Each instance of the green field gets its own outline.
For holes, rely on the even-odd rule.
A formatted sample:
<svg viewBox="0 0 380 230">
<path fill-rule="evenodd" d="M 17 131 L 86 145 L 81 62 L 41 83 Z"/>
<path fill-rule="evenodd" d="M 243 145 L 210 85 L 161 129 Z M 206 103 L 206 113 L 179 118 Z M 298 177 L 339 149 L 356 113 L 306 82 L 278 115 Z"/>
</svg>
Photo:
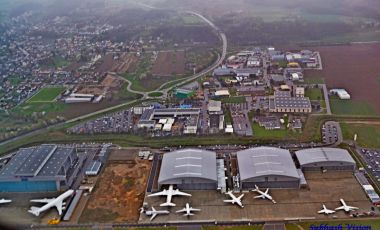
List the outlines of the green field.
<svg viewBox="0 0 380 230">
<path fill-rule="evenodd" d="M 182 18 L 183 23 L 187 25 L 195 25 L 202 24 L 205 22 L 198 17 L 191 15 L 183 15 Z"/>
<path fill-rule="evenodd" d="M 287 129 L 270 130 L 266 130 L 263 126 L 262 128 L 258 123 L 253 123 L 252 127 L 253 131 L 253 136 L 256 138 L 262 138 L 267 139 L 271 138 L 275 139 L 290 138 L 298 136 L 296 135 L 298 134 L 294 132 Z"/>
<path fill-rule="evenodd" d="M 309 84 L 325 84 L 324 78 L 320 77 L 305 77 L 304 79 L 304 83 Z"/>
<path fill-rule="evenodd" d="M 331 109 L 333 114 L 342 115 L 349 115 L 370 116 L 378 116 L 378 114 L 368 102 L 361 102 L 349 100 L 342 100 L 338 99 L 335 97 L 331 97 L 330 100 Z"/>
<path fill-rule="evenodd" d="M 39 91 L 26 102 L 30 103 L 49 102 L 53 102 L 58 95 L 62 93 L 66 89 L 63 87 L 46 87 L 48 88 L 43 88 Z"/>
<path fill-rule="evenodd" d="M 357 124 L 341 122 L 341 127 L 343 135 L 344 140 L 353 140 L 355 134 L 357 134 L 357 142 L 360 146 L 364 147 L 373 148 L 380 148 L 380 124 Z"/>
<path fill-rule="evenodd" d="M 237 103 L 235 104 L 241 103 L 245 103 L 246 101 L 245 97 L 243 96 L 237 96 L 233 97 L 230 97 L 221 99 L 221 102 L 224 103 Z"/>
<path fill-rule="evenodd" d="M 311 101 L 312 100 L 323 100 L 323 96 L 322 91 L 320 88 L 309 88 L 305 90 L 305 97 L 309 97 Z"/>
<path fill-rule="evenodd" d="M 164 94 L 161 92 L 151 92 L 153 93 L 149 93 L 148 96 L 151 97 L 160 97 Z"/>
</svg>

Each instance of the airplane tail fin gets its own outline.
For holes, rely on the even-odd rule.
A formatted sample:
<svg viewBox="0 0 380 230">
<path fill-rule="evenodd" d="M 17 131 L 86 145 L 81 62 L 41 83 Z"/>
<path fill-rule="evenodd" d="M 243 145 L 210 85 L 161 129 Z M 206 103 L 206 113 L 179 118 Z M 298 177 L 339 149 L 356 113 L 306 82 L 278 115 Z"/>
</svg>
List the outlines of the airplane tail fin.
<svg viewBox="0 0 380 230">
<path fill-rule="evenodd" d="M 176 206 L 176 204 L 169 202 L 164 203 L 160 204 L 161 207 L 172 207 Z"/>
<path fill-rule="evenodd" d="M 191 213 L 187 213 L 189 214 L 183 214 L 183 216 L 193 216 L 195 214 Z"/>
<path fill-rule="evenodd" d="M 30 209 L 29 211 L 28 209 L 28 212 L 36 216 L 39 216 L 40 212 L 38 207 L 36 207 L 32 206 Z"/>
</svg>

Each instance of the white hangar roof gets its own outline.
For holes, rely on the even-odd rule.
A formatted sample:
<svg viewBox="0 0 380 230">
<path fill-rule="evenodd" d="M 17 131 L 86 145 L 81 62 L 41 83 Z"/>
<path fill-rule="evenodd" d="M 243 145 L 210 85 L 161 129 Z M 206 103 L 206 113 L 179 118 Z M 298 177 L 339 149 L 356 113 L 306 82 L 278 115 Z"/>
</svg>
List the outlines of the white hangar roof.
<svg viewBox="0 0 380 230">
<path fill-rule="evenodd" d="M 164 183 L 167 181 L 179 179 L 184 178 L 198 178 L 217 182 L 216 156 L 215 152 L 198 149 L 183 149 L 164 154 L 158 181 L 158 183 Z"/>
<path fill-rule="evenodd" d="M 347 150 L 343 149 L 335 148 L 310 148 L 312 149 L 307 149 L 296 151 L 295 153 L 301 166 L 304 165 L 316 163 L 327 162 L 342 162 L 355 165 L 356 163 Z"/>
<path fill-rule="evenodd" d="M 283 176 L 296 178 L 300 178 L 290 153 L 288 150 L 278 148 L 270 147 L 258 147 L 244 150 L 237 152 L 237 157 L 239 169 L 240 177 L 242 181 L 252 178 L 266 176 Z"/>
</svg>

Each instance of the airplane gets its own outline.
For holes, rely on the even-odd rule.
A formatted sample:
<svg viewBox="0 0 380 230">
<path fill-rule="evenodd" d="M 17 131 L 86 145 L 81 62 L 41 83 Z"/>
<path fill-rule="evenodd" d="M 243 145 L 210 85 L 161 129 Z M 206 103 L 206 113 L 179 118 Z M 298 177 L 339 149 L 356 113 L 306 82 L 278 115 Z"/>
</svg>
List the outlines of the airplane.
<svg viewBox="0 0 380 230">
<path fill-rule="evenodd" d="M 327 215 L 335 213 L 335 211 L 333 210 L 327 209 L 325 205 L 323 203 L 323 209 L 317 212 L 320 214 L 324 214 Z"/>
<path fill-rule="evenodd" d="M 53 207 L 56 207 L 59 214 L 60 215 L 62 215 L 62 212 L 64 208 L 65 202 L 63 202 L 66 198 L 70 197 L 74 192 L 74 190 L 69 190 L 67 191 L 56 198 L 47 199 L 49 198 L 42 199 L 38 199 L 32 200 L 29 202 L 46 203 L 44 206 L 40 207 L 36 207 L 32 206 L 30 210 L 27 211 L 30 213 L 31 213 L 36 216 L 39 216 L 41 212 L 43 212 Z"/>
<path fill-rule="evenodd" d="M 258 198 L 267 199 L 271 201 L 275 204 L 276 202 L 268 192 L 269 192 L 269 188 L 267 188 L 265 192 L 261 191 L 257 185 L 255 185 L 255 189 L 251 191 L 259 193 L 260 195 L 254 197 L 255 199 Z"/>
<path fill-rule="evenodd" d="M 174 190 L 173 187 L 173 185 L 170 185 L 168 190 L 164 189 L 163 191 L 156 193 L 148 195 L 148 197 L 161 196 L 167 196 L 166 201 L 166 202 L 159 205 L 162 207 L 172 206 L 171 207 L 175 206 L 177 205 L 171 202 L 172 196 L 177 196 L 175 195 L 182 196 L 192 196 L 192 195 L 187 193 L 181 192 L 180 193 L 179 189 Z"/>
<path fill-rule="evenodd" d="M 147 216 L 151 216 L 150 221 L 152 221 L 157 215 L 162 214 L 169 214 L 170 212 L 166 210 L 156 210 L 152 205 L 152 210 L 149 210 L 145 211 L 145 213 Z"/>
<path fill-rule="evenodd" d="M 182 215 L 185 216 L 191 216 L 195 214 L 190 212 L 194 211 L 192 212 L 197 211 L 202 211 L 199 209 L 197 209 L 190 207 L 189 203 L 186 203 L 186 204 L 185 208 L 182 209 L 175 212 L 178 213 L 184 212 L 186 213 Z"/>
<path fill-rule="evenodd" d="M 336 210 L 345 210 L 343 211 L 348 212 L 359 209 L 360 208 L 346 205 L 345 201 L 342 199 L 340 199 L 340 201 L 343 206 L 341 206 L 335 209 Z"/>
<path fill-rule="evenodd" d="M 11 200 L 7 200 L 3 198 L 4 199 L 0 199 L 0 204 L 3 204 L 10 203 L 13 201 Z"/>
<path fill-rule="evenodd" d="M 236 204 L 242 208 L 244 208 L 243 204 L 242 204 L 241 200 L 244 195 L 245 194 L 243 194 L 238 197 L 236 197 L 230 190 L 227 194 L 231 197 L 231 200 L 223 200 L 223 202 L 228 203 Z"/>
</svg>

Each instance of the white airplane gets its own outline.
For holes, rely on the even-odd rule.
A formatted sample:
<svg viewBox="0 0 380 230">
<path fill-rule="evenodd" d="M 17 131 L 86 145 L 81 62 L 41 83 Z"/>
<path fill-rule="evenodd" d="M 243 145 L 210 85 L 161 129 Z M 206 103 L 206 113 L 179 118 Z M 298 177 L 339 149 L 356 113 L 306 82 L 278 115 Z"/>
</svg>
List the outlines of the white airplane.
<svg viewBox="0 0 380 230">
<path fill-rule="evenodd" d="M 171 202 L 173 196 L 191 196 L 191 194 L 186 193 L 178 191 L 180 190 L 178 189 L 174 190 L 173 187 L 173 185 L 170 185 L 168 190 L 164 189 L 163 191 L 156 193 L 148 195 L 148 197 L 161 196 L 167 196 L 166 201 L 165 203 L 160 204 L 160 206 L 165 207 L 170 206 L 172 207 L 177 205 Z"/>
<path fill-rule="evenodd" d="M 157 215 L 162 214 L 167 214 L 171 213 L 167 210 L 156 210 L 152 205 L 152 210 L 149 210 L 145 211 L 145 213 L 147 216 L 151 216 L 150 221 L 152 221 Z"/>
<path fill-rule="evenodd" d="M 30 210 L 27 211 L 30 213 L 31 213 L 36 216 L 39 216 L 41 212 L 43 212 L 53 207 L 56 207 L 59 214 L 60 215 L 62 215 L 62 212 L 66 203 L 62 201 L 71 196 L 74 192 L 74 190 L 69 190 L 67 191 L 56 198 L 50 198 L 52 199 L 47 198 L 43 199 L 38 199 L 32 200 L 29 202 L 46 203 L 44 206 L 40 207 L 36 207 L 32 206 Z"/>
<path fill-rule="evenodd" d="M 277 202 L 271 197 L 273 196 L 269 195 L 269 188 L 267 188 L 265 192 L 261 191 L 257 185 L 255 185 L 255 189 L 251 191 L 259 193 L 260 195 L 253 197 L 256 199 L 258 198 L 267 199 L 271 201 L 275 204 Z"/>
<path fill-rule="evenodd" d="M 343 199 L 340 199 L 340 201 L 342 205 L 342 206 L 339 207 L 334 210 L 344 210 L 345 212 L 349 212 L 354 210 L 358 210 L 359 209 L 358 207 L 348 206 Z"/>
<path fill-rule="evenodd" d="M 335 211 L 333 210 L 327 209 L 325 205 L 323 203 L 323 209 L 317 212 L 320 214 L 324 214 L 327 215 L 335 213 Z"/>
<path fill-rule="evenodd" d="M 184 212 L 186 213 L 182 215 L 185 216 L 192 216 L 195 214 L 190 212 L 194 211 L 192 212 L 197 211 L 202 211 L 199 209 L 197 209 L 190 207 L 189 203 L 186 203 L 186 204 L 185 208 L 182 209 L 175 212 L 178 213 Z"/>
<path fill-rule="evenodd" d="M 230 190 L 227 194 L 231 197 L 231 200 L 223 200 L 223 202 L 228 203 L 236 204 L 242 208 L 244 208 L 243 204 L 242 204 L 241 200 L 244 195 L 245 194 L 243 194 L 238 197 L 236 197 Z"/>
<path fill-rule="evenodd" d="M 10 203 L 13 201 L 11 200 L 7 200 L 3 198 L 4 199 L 0 199 L 0 204 L 3 204 Z"/>
</svg>

